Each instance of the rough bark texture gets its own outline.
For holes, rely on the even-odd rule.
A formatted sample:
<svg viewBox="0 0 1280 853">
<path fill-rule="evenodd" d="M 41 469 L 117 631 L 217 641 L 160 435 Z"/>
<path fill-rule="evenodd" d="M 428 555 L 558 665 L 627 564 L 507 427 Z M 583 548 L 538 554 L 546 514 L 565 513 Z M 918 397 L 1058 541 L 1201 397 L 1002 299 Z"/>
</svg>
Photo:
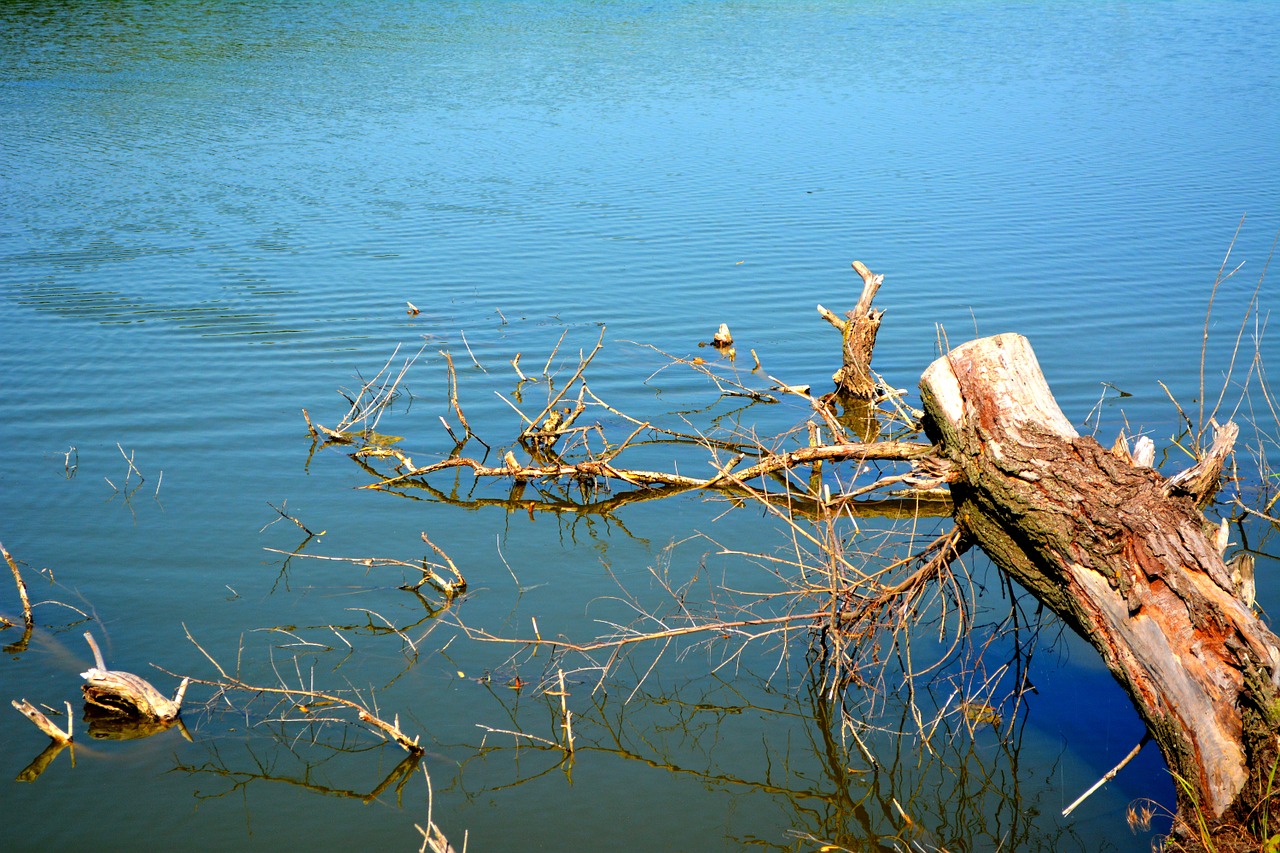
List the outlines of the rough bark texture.
<svg viewBox="0 0 1280 853">
<path fill-rule="evenodd" d="M 1149 726 L 1172 770 L 1189 783 L 1199 809 L 1212 818 L 1245 817 L 1261 800 L 1275 758 L 1280 716 L 1275 677 L 1280 668 L 1280 640 L 1232 592 L 1231 580 L 1205 520 L 1190 497 L 1168 493 L 1169 482 L 1153 469 L 1133 466 L 1088 437 L 1078 436 L 1053 399 L 1026 338 L 1003 335 L 967 343 L 934 362 L 920 381 L 929 430 L 960 475 L 952 486 L 956 520 L 992 559 L 1096 647 Z"/>
<path fill-rule="evenodd" d="M 872 302 L 883 281 L 883 275 L 872 274 L 861 262 L 855 261 L 852 266 L 863 280 L 863 288 L 857 305 L 842 320 L 819 304 L 818 312 L 842 333 L 842 366 L 833 376 L 839 393 L 855 399 L 865 400 L 874 398 L 877 393 L 876 382 L 870 371 L 870 363 L 883 312 L 872 307 Z"/>
</svg>

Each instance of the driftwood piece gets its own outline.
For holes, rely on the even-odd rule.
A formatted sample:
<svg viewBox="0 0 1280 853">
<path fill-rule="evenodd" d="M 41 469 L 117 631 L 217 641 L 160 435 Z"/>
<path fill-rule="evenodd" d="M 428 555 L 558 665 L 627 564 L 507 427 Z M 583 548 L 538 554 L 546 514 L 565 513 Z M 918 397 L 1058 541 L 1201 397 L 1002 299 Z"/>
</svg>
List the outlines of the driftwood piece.
<svg viewBox="0 0 1280 853">
<path fill-rule="evenodd" d="M 25 625 L 30 629 L 34 623 L 31 605 L 27 594 L 26 585 L 16 562 L 4 546 L 0 543 L 0 554 L 11 569 L 22 606 Z"/>
<path fill-rule="evenodd" d="M 883 281 L 883 275 L 874 274 L 858 260 L 851 265 L 863 280 L 863 287 L 858 303 L 843 319 L 821 305 L 816 306 L 818 313 L 842 333 L 842 366 L 833 376 L 838 392 L 855 399 L 873 399 L 877 394 L 876 382 L 870 371 L 870 363 L 883 311 L 872 308 L 872 302 Z"/>
<path fill-rule="evenodd" d="M 1017 335 L 1001 335 L 964 344 L 931 364 L 921 380 L 927 430 L 954 465 L 957 479 L 952 485 L 956 520 L 993 560 L 1097 648 L 1149 727 L 1172 771 L 1189 784 L 1179 795 L 1211 817 L 1244 816 L 1270 793 L 1265 776 L 1275 761 L 1280 712 L 1274 675 L 1280 667 L 1280 640 L 1237 598 L 1230 574 L 1195 503 L 1157 472 L 1122 460 L 1090 438 L 1078 436 L 1055 402 L 1027 340 Z M 1235 432 L 1223 429 L 1209 465 L 1194 477 L 1196 482 L 1215 480 Z"/>
<path fill-rule="evenodd" d="M 184 678 L 172 700 L 167 698 L 141 677 L 128 672 L 107 670 L 101 653 L 91 633 L 87 632 L 83 635 L 93 651 L 96 665 L 80 675 L 87 681 L 81 688 L 86 702 L 94 706 L 123 715 L 167 721 L 175 719 L 179 714 L 189 679 Z"/>
<path fill-rule="evenodd" d="M 30 720 L 38 729 L 58 744 L 67 744 L 73 741 L 71 706 L 67 702 L 67 726 L 65 732 L 51 721 L 44 713 L 24 699 L 11 701 L 11 705 Z"/>
</svg>

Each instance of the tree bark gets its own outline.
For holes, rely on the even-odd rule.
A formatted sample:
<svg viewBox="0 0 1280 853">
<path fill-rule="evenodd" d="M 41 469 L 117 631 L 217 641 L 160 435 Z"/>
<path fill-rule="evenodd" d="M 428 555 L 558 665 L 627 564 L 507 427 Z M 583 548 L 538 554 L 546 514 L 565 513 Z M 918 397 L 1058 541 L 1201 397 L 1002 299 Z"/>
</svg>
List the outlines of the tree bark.
<svg viewBox="0 0 1280 853">
<path fill-rule="evenodd" d="M 1002 568 L 1097 648 L 1149 727 L 1172 771 L 1187 783 L 1179 789 L 1180 807 L 1194 806 L 1213 819 L 1247 819 L 1269 794 L 1280 726 L 1277 675 L 1280 670 L 1280 641 L 1236 595 L 1208 523 L 1192 499 L 1151 468 L 1138 467 L 1075 431 L 1054 400 L 1026 338 L 1010 334 L 965 343 L 931 364 L 921 380 L 927 430 L 956 469 L 952 490 L 957 524 Z M 1227 451 L 1215 447 L 1214 480 Z"/>
<path fill-rule="evenodd" d="M 819 314 L 842 333 L 842 366 L 833 376 L 838 393 L 859 400 L 873 399 L 877 394 L 876 382 L 870 370 L 870 363 L 883 311 L 872 308 L 872 302 L 883 281 L 883 275 L 873 274 L 862 262 L 854 261 L 852 265 L 863 281 L 863 288 L 858 302 L 853 310 L 848 312 L 843 320 L 821 305 L 816 306 Z"/>
</svg>

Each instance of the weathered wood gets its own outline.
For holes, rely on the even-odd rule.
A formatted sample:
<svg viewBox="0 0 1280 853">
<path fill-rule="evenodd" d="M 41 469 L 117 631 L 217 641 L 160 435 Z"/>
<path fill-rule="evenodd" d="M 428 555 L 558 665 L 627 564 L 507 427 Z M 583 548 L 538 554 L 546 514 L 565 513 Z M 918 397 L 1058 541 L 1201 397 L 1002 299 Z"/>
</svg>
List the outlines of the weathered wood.
<svg viewBox="0 0 1280 853">
<path fill-rule="evenodd" d="M 141 677 L 126 672 L 101 670 L 92 668 L 81 674 L 86 681 L 82 688 L 85 701 L 95 706 L 122 714 L 168 720 L 176 719 L 181 707 L 181 693 L 185 691 L 185 682 L 180 688 L 179 694 L 173 701 L 167 698 Z"/>
<path fill-rule="evenodd" d="M 872 308 L 872 302 L 883 281 L 883 275 L 874 274 L 858 260 L 851 265 L 863 280 L 863 288 L 858 302 L 853 310 L 848 312 L 843 320 L 821 305 L 816 306 L 818 313 L 842 333 L 842 367 L 832 376 L 839 392 L 857 399 L 873 399 L 877 394 L 876 382 L 870 371 L 870 363 L 883 311 Z"/>
<path fill-rule="evenodd" d="M 27 594 L 26 585 L 16 562 L 4 546 L 0 543 L 0 554 L 11 569 L 22 606 L 25 624 L 29 631 L 34 623 L 31 605 Z"/>
<path fill-rule="evenodd" d="M 1135 466 L 1075 431 L 1055 402 L 1027 340 L 1017 335 L 1002 335 L 961 345 L 933 363 L 920 380 L 928 432 L 955 466 L 955 518 L 971 538 L 1000 566 L 1097 648 L 1149 727 L 1173 771 L 1188 782 L 1203 812 L 1216 819 L 1232 812 L 1242 818 L 1263 796 L 1280 726 L 1276 674 L 1280 669 L 1280 641 L 1235 594 L 1235 586 L 1210 533 L 1212 528 L 1187 496 L 1153 469 Z M 1216 458 L 1193 478 L 1196 484 L 1215 481 L 1229 447 L 1226 430 L 1210 456 Z"/>
<path fill-rule="evenodd" d="M 22 701 L 12 700 L 11 705 L 30 720 L 41 731 L 57 743 L 65 744 L 73 741 L 71 710 L 70 704 L 67 702 L 67 727 L 64 731 L 51 721 L 44 713 L 24 699 Z"/>
<path fill-rule="evenodd" d="M 167 698 L 141 677 L 128 672 L 107 670 L 100 651 L 91 634 L 86 632 L 84 636 L 93 651 L 96 665 L 80 675 L 87 681 L 82 687 L 84 698 L 91 705 L 120 714 L 166 721 L 175 719 L 180 712 L 182 701 L 190 679 L 184 678 L 172 700 Z"/>
<path fill-rule="evenodd" d="M 1199 508 L 1205 508 L 1213 499 L 1219 488 L 1222 469 L 1226 459 L 1233 448 L 1239 432 L 1238 426 L 1231 421 L 1224 425 L 1215 425 L 1214 441 L 1208 452 L 1193 466 L 1165 481 L 1165 491 L 1169 494 L 1179 494 L 1191 497 Z"/>
</svg>

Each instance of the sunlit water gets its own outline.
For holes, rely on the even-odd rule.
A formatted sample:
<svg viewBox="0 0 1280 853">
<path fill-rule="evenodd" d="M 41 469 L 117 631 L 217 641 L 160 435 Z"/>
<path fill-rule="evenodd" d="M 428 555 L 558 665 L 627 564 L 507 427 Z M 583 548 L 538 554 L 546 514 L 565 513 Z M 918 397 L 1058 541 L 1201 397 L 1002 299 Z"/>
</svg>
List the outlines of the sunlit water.
<svg viewBox="0 0 1280 853">
<path fill-rule="evenodd" d="M 334 391 L 427 344 L 406 383 L 414 403 L 384 424 L 420 462 L 447 454 L 445 349 L 454 354 L 469 418 L 492 441 L 508 442 L 520 420 L 493 392 L 511 393 L 515 353 L 537 373 L 564 331 L 561 369 L 605 333 L 590 385 L 613 405 L 646 418 L 707 405 L 710 389 L 661 367 L 660 351 L 689 356 L 724 321 L 775 377 L 826 389 L 839 341 L 813 306 L 847 309 L 857 297 L 853 258 L 886 275 L 876 370 L 910 390 L 943 341 L 1014 330 L 1029 336 L 1065 413 L 1108 442 L 1122 426 L 1167 448 L 1181 421 L 1158 380 L 1198 419 L 1202 328 L 1212 283 L 1245 213 L 1226 269 L 1245 264 L 1216 294 L 1206 376 L 1212 410 L 1248 303 L 1280 226 L 1280 13 L 1272 3 L 617 3 L 8 3 L 0 7 L 0 368 L 4 545 L 27 566 L 39 625 L 31 646 L 0 663 L 0 694 L 62 707 L 90 660 L 80 634 L 91 626 L 104 639 L 110 664 L 175 682 L 147 665 L 209 677 L 214 670 L 183 632 L 249 681 L 357 690 L 428 742 L 436 822 L 472 850 L 809 849 L 900 832 L 895 800 L 922 822 L 921 844 L 980 849 L 1148 849 L 1124 824 L 1124 806 L 1142 796 L 1169 805 L 1172 785 L 1153 747 L 1068 819 L 1057 813 L 1139 741 L 1142 726 L 1093 653 L 1049 627 L 1031 666 L 1035 692 L 1019 735 L 1002 745 L 987 727 L 935 739 L 935 756 L 911 739 L 872 738 L 880 770 L 868 769 L 807 692 L 804 661 L 764 643 L 712 674 L 725 651 L 639 655 L 596 692 L 591 672 L 569 676 L 580 751 L 566 773 L 559 755 L 476 726 L 558 738 L 557 700 L 506 687 L 511 678 L 538 679 L 543 662 L 463 639 L 400 585 L 400 571 L 281 557 L 306 536 L 269 503 L 323 533 L 307 553 L 420 560 L 425 530 L 471 581 L 463 619 L 500 635 L 591 637 L 630 614 L 623 597 L 663 600 L 652 574 L 759 590 L 764 572 L 717 558 L 698 532 L 740 549 L 774 553 L 787 542 L 764 514 L 686 498 L 624 507 L 609 517 L 507 511 L 478 501 L 506 493 L 484 485 L 461 507 L 353 489 L 371 478 L 334 449 L 313 455 L 300 409 L 331 425 L 347 407 Z M 189 743 L 172 730 L 144 741 L 87 743 L 32 783 L 0 781 L 6 835 L 18 848 L 416 849 L 428 799 L 420 773 L 364 802 L 403 756 L 359 729 L 262 723 L 291 712 L 264 698 L 235 713 L 193 686 Z M 1 780 L 13 780 L 45 742 L 17 713 L 0 714 Z M 1222 410 L 1232 411 L 1254 353 L 1254 326 L 1247 327 Z M 805 413 L 776 407 L 743 416 L 769 430 L 797 422 Z M 1274 564 L 1262 561 L 1262 606 L 1275 607 Z M 999 585 L 978 560 L 972 566 L 998 614 Z M 0 612 L 19 612 L 6 579 Z"/>
</svg>

